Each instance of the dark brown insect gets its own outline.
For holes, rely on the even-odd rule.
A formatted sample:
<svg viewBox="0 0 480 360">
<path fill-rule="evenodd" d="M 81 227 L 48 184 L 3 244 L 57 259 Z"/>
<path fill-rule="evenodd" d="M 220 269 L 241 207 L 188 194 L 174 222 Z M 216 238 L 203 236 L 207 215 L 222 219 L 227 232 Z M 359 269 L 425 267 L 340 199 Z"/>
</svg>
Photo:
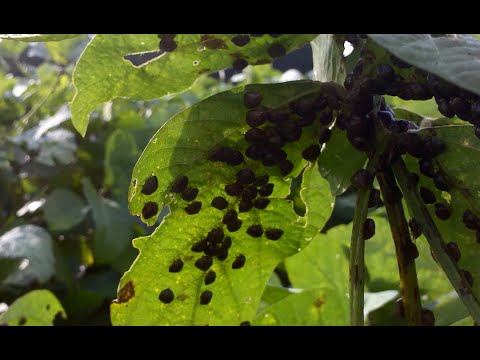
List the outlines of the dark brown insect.
<svg viewBox="0 0 480 360">
<path fill-rule="evenodd" d="M 312 145 L 306 148 L 302 151 L 302 157 L 306 160 L 312 162 L 316 160 L 320 154 L 320 146 L 315 144 L 316 145 Z"/>
<path fill-rule="evenodd" d="M 265 236 L 270 240 L 278 240 L 283 234 L 283 230 L 274 228 L 270 229 L 267 229 L 265 232 Z"/>
<path fill-rule="evenodd" d="M 363 228 L 363 236 L 364 240 L 367 240 L 374 236 L 375 232 L 375 223 L 373 219 L 369 218 L 367 218 L 364 223 Z"/>
<path fill-rule="evenodd" d="M 253 203 L 253 206 L 258 209 L 265 209 L 268 205 L 270 202 L 270 200 L 265 198 L 257 198 L 259 199 L 255 199 Z"/>
<path fill-rule="evenodd" d="M 435 213 L 438 218 L 445 221 L 446 220 L 450 218 L 451 214 L 451 208 L 448 204 L 442 203 L 436 203 L 435 206 Z"/>
<path fill-rule="evenodd" d="M 436 198 L 434 194 L 428 189 L 424 187 L 420 187 L 420 195 L 422 199 L 425 204 L 432 204 L 436 202 Z"/>
<path fill-rule="evenodd" d="M 245 255 L 241 254 L 236 257 L 237 258 L 233 261 L 232 265 L 232 269 L 239 269 L 243 267 L 246 261 Z"/>
<path fill-rule="evenodd" d="M 211 270 L 206 273 L 204 281 L 205 285 L 208 285 L 214 282 L 216 278 L 216 273 L 212 270 Z"/>
<path fill-rule="evenodd" d="M 175 259 L 177 260 L 173 261 L 169 268 L 169 272 L 176 273 L 180 272 L 182 269 L 184 265 L 184 262 L 180 259 Z"/>
<path fill-rule="evenodd" d="M 212 257 L 207 255 L 203 256 L 197 260 L 196 259 L 195 266 L 200 270 L 205 271 L 207 270 L 212 266 L 213 262 Z"/>
<path fill-rule="evenodd" d="M 168 288 L 163 290 L 162 290 L 159 295 L 159 300 L 166 304 L 170 303 L 172 302 L 174 298 L 174 294 L 172 290 Z"/>
<path fill-rule="evenodd" d="M 187 188 L 189 179 L 188 178 L 187 176 L 178 176 L 174 181 L 171 186 L 171 192 L 177 193 L 181 193 L 182 192 Z"/>
<path fill-rule="evenodd" d="M 153 202 L 147 202 L 142 209 L 142 215 L 144 219 L 148 219 L 153 217 L 154 216 L 158 213 L 158 207 L 157 203 Z"/>
<path fill-rule="evenodd" d="M 449 242 L 449 243 L 445 245 L 446 250 L 450 257 L 456 262 L 457 262 L 460 260 L 461 256 L 461 252 L 458 246 L 455 242 Z"/>
<path fill-rule="evenodd" d="M 253 237 L 261 237 L 263 233 L 263 227 L 259 224 L 254 224 L 256 225 L 252 225 L 246 230 L 247 234 Z"/>
<path fill-rule="evenodd" d="M 226 199 L 220 196 L 218 196 L 214 198 L 211 203 L 211 206 L 217 209 L 222 210 L 226 209 L 228 205 L 228 203 Z"/>
<path fill-rule="evenodd" d="M 142 188 L 141 193 L 146 195 L 150 195 L 156 191 L 158 187 L 158 180 L 156 176 L 152 176 L 146 180 L 145 183 Z"/>
<path fill-rule="evenodd" d="M 213 294 L 210 290 L 204 290 L 200 296 L 200 304 L 205 305 L 209 304 L 212 298 Z"/>
<path fill-rule="evenodd" d="M 263 99 L 262 95 L 256 92 L 250 91 L 252 92 L 246 92 L 244 95 L 244 104 L 247 109 L 252 109 L 259 106 L 261 103 Z"/>
<path fill-rule="evenodd" d="M 197 197 L 199 190 L 198 188 L 186 188 L 181 194 L 182 199 L 186 201 L 192 201 Z"/>
<path fill-rule="evenodd" d="M 186 207 L 185 208 L 185 212 L 190 215 L 192 215 L 197 214 L 200 210 L 202 206 L 202 202 L 198 201 L 195 201 L 191 203 Z"/>
</svg>

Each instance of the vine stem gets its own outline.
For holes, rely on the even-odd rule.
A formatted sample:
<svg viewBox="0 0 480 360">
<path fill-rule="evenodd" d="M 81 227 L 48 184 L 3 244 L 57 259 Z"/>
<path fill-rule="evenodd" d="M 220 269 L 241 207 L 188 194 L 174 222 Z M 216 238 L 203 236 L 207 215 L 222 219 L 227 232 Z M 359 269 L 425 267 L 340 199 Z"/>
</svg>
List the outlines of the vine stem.
<svg viewBox="0 0 480 360">
<path fill-rule="evenodd" d="M 404 162 L 401 159 L 393 165 L 393 170 L 404 195 L 408 207 L 411 213 L 422 228 L 422 231 L 426 238 L 438 262 L 469 312 L 476 324 L 480 324 L 480 306 L 479 299 L 474 295 L 470 286 L 457 266 L 445 250 L 445 244 L 442 237 L 431 216 L 421 200 L 415 185 L 409 179 L 409 173 Z"/>
<path fill-rule="evenodd" d="M 418 252 L 411 239 L 408 225 L 400 196 L 396 197 L 394 193 L 398 190 L 394 175 L 391 167 L 387 167 L 382 171 L 377 173 L 377 178 L 382 194 L 395 247 L 400 279 L 400 287 L 405 315 L 408 325 L 413 326 L 422 326 L 421 315 L 422 308 L 419 295 L 419 290 L 415 262 Z"/>
</svg>

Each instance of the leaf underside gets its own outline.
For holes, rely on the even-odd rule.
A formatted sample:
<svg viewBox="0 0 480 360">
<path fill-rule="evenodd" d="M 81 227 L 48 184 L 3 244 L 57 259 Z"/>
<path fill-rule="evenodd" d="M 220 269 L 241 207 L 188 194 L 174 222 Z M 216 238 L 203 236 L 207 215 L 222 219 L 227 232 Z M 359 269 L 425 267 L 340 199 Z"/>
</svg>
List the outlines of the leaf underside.
<svg viewBox="0 0 480 360">
<path fill-rule="evenodd" d="M 154 224 L 163 206 L 169 206 L 170 213 L 150 236 L 134 239 L 134 246 L 140 250 L 140 255 L 120 282 L 118 298 L 111 308 L 112 322 L 117 325 L 208 325 L 238 325 L 245 321 L 253 321 L 264 288 L 275 266 L 285 258 L 299 252 L 323 225 L 330 214 L 333 201 L 326 182 L 319 175 L 318 168 L 302 158 L 301 153 L 304 148 L 317 142 L 319 123 L 317 119 L 312 126 L 303 128 L 301 139 L 283 146 L 287 156 L 296 166 L 286 178 L 280 172 L 278 166 L 267 167 L 247 157 L 244 164 L 233 166 L 217 161 L 207 161 L 209 154 L 220 146 L 227 146 L 244 152 L 248 145 L 244 138 L 245 131 L 249 129 L 245 121 L 247 110 L 243 104 L 244 92 L 259 92 L 263 97 L 262 105 L 269 109 L 286 110 L 291 101 L 341 91 L 337 85 L 303 81 L 289 83 L 266 85 L 251 85 L 215 95 L 175 116 L 153 136 L 134 168 L 129 193 L 129 210 L 150 225 Z M 239 198 L 226 194 L 224 188 L 235 181 L 237 171 L 247 167 L 254 171 L 256 176 L 268 175 L 270 184 L 274 185 L 273 194 L 264 197 L 271 201 L 264 210 L 254 208 L 247 212 L 238 212 Z M 207 286 L 204 281 L 207 272 L 198 269 L 194 264 L 204 254 L 190 250 L 192 245 L 203 239 L 213 228 L 221 228 L 233 241 L 227 257 L 223 262 L 214 256 L 210 269 L 216 273 L 216 280 Z M 200 190 L 195 200 L 203 203 L 200 212 L 189 216 L 184 209 L 190 203 L 171 191 L 172 183 L 180 176 L 188 176 L 188 186 Z M 306 216 L 302 218 L 295 213 L 289 197 L 291 178 L 301 174 L 303 169 L 303 182 L 301 196 L 307 210 Z M 242 224 L 240 230 L 229 232 L 221 221 L 227 210 L 233 209 L 237 212 Z M 145 220 L 141 211 L 148 202 L 157 204 L 157 214 Z M 213 198 L 222 195 L 228 202 L 228 208 L 220 211 L 210 205 Z M 142 193 L 144 186 L 152 176 L 156 176 L 158 184 L 154 192 L 149 195 Z M 259 237 L 252 237 L 245 232 L 250 226 L 260 224 L 265 232 Z M 167 304 L 159 300 L 160 293 L 169 288 L 174 294 L 174 300 Z M 265 231 L 278 228 L 284 232 L 278 240 L 268 240 Z M 214 294 L 209 304 L 200 304 L 200 298 L 206 289 Z M 179 258 L 183 263 L 181 272 L 169 272 L 170 265 Z M 324 201 L 329 205 L 322 209 L 310 212 L 311 198 L 317 204 Z M 245 257 L 245 265 L 237 270 L 231 267 L 240 254 Z"/>
</svg>

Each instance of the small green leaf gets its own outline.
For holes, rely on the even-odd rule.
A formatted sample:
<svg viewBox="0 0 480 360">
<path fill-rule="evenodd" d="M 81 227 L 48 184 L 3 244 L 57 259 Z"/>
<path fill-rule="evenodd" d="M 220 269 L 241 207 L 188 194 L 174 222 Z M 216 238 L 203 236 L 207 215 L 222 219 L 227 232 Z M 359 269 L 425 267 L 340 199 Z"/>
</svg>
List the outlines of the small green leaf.
<svg viewBox="0 0 480 360">
<path fill-rule="evenodd" d="M 85 50 L 77 64 L 73 76 L 73 82 L 77 90 L 71 106 L 73 124 L 80 134 L 85 135 L 88 123 L 89 114 L 100 104 L 118 97 L 126 97 L 139 100 L 147 100 L 182 91 L 191 86 L 200 75 L 214 72 L 232 66 L 235 59 L 246 59 L 250 65 L 264 64 L 273 61 L 267 50 L 272 44 L 280 44 L 289 52 L 314 38 L 315 34 L 290 35 L 286 34 L 276 38 L 267 36 L 259 37 L 252 37 L 249 43 L 242 47 L 235 45 L 231 40 L 236 34 L 177 34 L 175 40 L 177 47 L 173 52 L 163 53 L 159 50 L 159 38 L 154 34 L 99 34 L 94 37 Z M 128 59 L 128 55 L 158 52 L 152 61 L 136 66 Z"/>
<path fill-rule="evenodd" d="M 466 89 L 480 95 L 480 66 L 478 59 L 480 56 L 480 41 L 476 39 L 466 36 L 457 34 L 452 37 L 433 37 L 428 34 L 367 34 L 377 43 L 401 59 L 419 68 L 437 75 L 449 81 L 458 86 Z"/>
<path fill-rule="evenodd" d="M 140 250 L 140 254 L 120 282 L 117 301 L 111 308 L 113 324 L 160 325 L 236 325 L 254 319 L 265 286 L 275 266 L 285 258 L 300 251 L 323 224 L 297 216 L 289 199 L 291 178 L 298 176 L 304 171 L 305 181 L 302 192 L 302 198 L 312 219 L 323 222 L 329 217 L 330 205 L 318 212 L 310 212 L 312 201 L 308 198 L 310 194 L 316 199 L 331 199 L 324 180 L 312 173 L 313 169 L 301 154 L 306 147 L 317 142 L 315 126 L 305 127 L 299 140 L 287 144 L 282 149 L 295 166 L 289 175 L 283 176 L 277 166 L 265 166 L 244 156 L 245 163 L 235 166 L 206 159 L 219 147 L 229 147 L 243 153 L 249 145 L 243 137 L 249 128 L 246 123 L 245 92 L 257 92 L 263 97 L 262 106 L 275 110 L 289 111 L 289 103 L 295 100 L 315 98 L 320 94 L 332 94 L 343 96 L 343 89 L 333 84 L 324 84 L 308 81 L 266 85 L 250 85 L 215 95 L 180 113 L 169 121 L 153 136 L 134 168 L 129 193 L 129 205 L 132 213 L 140 216 L 149 225 L 154 225 L 163 206 L 168 205 L 170 213 L 150 236 L 134 239 L 134 246 Z M 238 171 L 247 167 L 258 176 L 269 175 L 268 183 L 273 185 L 273 194 L 262 197 L 270 201 L 265 210 L 254 208 L 247 212 L 238 212 L 237 216 L 242 222 L 241 229 L 229 231 L 221 222 L 228 210 L 238 210 L 239 198 L 225 194 L 225 186 L 234 182 Z M 212 256 L 212 264 L 208 268 L 216 273 L 216 281 L 205 284 L 206 273 L 194 264 L 204 255 L 190 249 L 216 227 L 233 241 L 225 260 Z M 171 189 L 183 175 L 188 178 L 188 189 L 199 189 L 194 200 L 202 204 L 198 213 L 189 215 L 185 209 L 193 200 L 185 200 Z M 228 209 L 218 210 L 211 205 L 212 200 L 220 195 L 228 201 Z M 264 233 L 257 237 L 246 232 L 252 225 L 262 225 Z M 200 299 L 205 290 L 213 293 L 209 304 L 201 304 Z M 268 239 L 267 230 L 278 229 L 279 239 Z M 174 264 L 180 264 L 181 272 L 169 271 Z M 243 256 L 246 262 L 241 268 L 236 265 Z"/>
<path fill-rule="evenodd" d="M 0 34 L 0 39 L 13 40 L 21 41 L 26 42 L 40 42 L 55 41 L 59 41 L 76 37 L 82 34 Z"/>
<path fill-rule="evenodd" d="M 109 263 L 116 257 L 129 245 L 132 234 L 132 226 L 133 218 L 129 215 L 127 210 L 112 200 L 105 199 L 98 195 L 95 189 L 87 177 L 82 180 L 84 194 L 88 201 L 92 209 L 95 224 L 94 247 L 93 246 L 95 261 L 98 263 Z"/>
<path fill-rule="evenodd" d="M 350 180 L 352 175 L 365 164 L 367 157 L 365 153 L 354 149 L 347 138 L 346 132 L 333 127 L 332 136 L 328 143 L 326 143 L 325 148 L 322 152 L 318 160 L 320 173 L 330 184 L 331 193 L 336 196 L 341 195 L 350 185 Z"/>
<path fill-rule="evenodd" d="M 104 182 L 105 186 L 111 188 L 113 196 L 117 201 L 126 203 L 127 199 L 126 193 L 127 194 L 130 182 L 131 172 L 140 152 L 136 144 L 134 136 L 129 132 L 122 129 L 117 129 L 108 137 L 105 147 L 105 177 Z"/>
<path fill-rule="evenodd" d="M 253 325 L 266 326 L 270 326 L 274 325 L 279 326 L 326 326 L 331 325 L 335 326 L 347 324 L 342 306 L 338 305 L 344 302 L 345 294 L 341 294 L 329 287 L 324 289 L 308 289 L 295 294 L 291 294 L 270 306 L 258 314 Z"/>
<path fill-rule="evenodd" d="M 431 303 L 425 306 L 430 309 L 434 312 L 435 318 L 435 326 L 446 326 L 451 325 L 467 317 L 469 313 L 455 291 L 453 291 L 441 296 Z"/>
<path fill-rule="evenodd" d="M 49 225 L 49 229 L 52 231 L 63 231 L 71 228 L 82 222 L 86 215 L 85 203 L 83 201 L 79 196 L 66 189 L 55 189 L 47 198 L 43 207 L 45 218 Z"/>
<path fill-rule="evenodd" d="M 0 236 L 0 257 L 15 258 L 20 258 L 24 259 L 19 269 L 15 272 L 9 275 L 4 281 L 5 284 L 18 285 L 22 286 L 27 285 L 36 280 L 42 283 L 48 280 L 55 272 L 55 259 L 53 253 L 53 244 L 50 234 L 42 228 L 34 225 L 23 225 L 14 228 Z"/>
<path fill-rule="evenodd" d="M 11 304 L 8 310 L 4 314 L 0 315 L 0 323 L 5 323 L 11 326 L 52 326 L 55 319 L 59 316 L 65 318 L 65 312 L 61 304 L 55 296 L 54 294 L 47 290 L 34 290 L 17 299 L 16 301 Z"/>
</svg>

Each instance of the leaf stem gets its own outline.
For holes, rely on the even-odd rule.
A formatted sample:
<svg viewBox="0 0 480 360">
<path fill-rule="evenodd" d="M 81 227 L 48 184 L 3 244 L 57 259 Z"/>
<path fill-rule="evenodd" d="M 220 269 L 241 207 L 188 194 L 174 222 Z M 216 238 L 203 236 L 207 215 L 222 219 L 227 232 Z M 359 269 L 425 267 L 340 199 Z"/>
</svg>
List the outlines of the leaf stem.
<svg viewBox="0 0 480 360">
<path fill-rule="evenodd" d="M 422 308 L 419 295 L 419 290 L 415 263 L 415 259 L 418 255 L 418 251 L 413 243 L 411 239 L 408 225 L 400 196 L 395 196 L 397 187 L 394 175 L 391 167 L 387 167 L 382 171 L 377 173 L 377 179 L 379 183 L 387 214 L 395 247 L 400 279 L 400 287 L 405 315 L 407 322 L 410 326 L 419 326 L 422 324 L 421 317 L 421 312 Z"/>
<path fill-rule="evenodd" d="M 423 233 L 428 241 L 435 257 L 472 317 L 477 324 L 480 324 L 480 303 L 473 293 L 471 288 L 454 261 L 453 261 L 445 250 L 445 244 L 442 237 L 431 216 L 421 200 L 415 185 L 409 179 L 409 174 L 405 164 L 401 159 L 394 164 L 393 169 L 401 189 L 405 197 L 407 205 L 411 213 L 422 228 Z"/>
</svg>

